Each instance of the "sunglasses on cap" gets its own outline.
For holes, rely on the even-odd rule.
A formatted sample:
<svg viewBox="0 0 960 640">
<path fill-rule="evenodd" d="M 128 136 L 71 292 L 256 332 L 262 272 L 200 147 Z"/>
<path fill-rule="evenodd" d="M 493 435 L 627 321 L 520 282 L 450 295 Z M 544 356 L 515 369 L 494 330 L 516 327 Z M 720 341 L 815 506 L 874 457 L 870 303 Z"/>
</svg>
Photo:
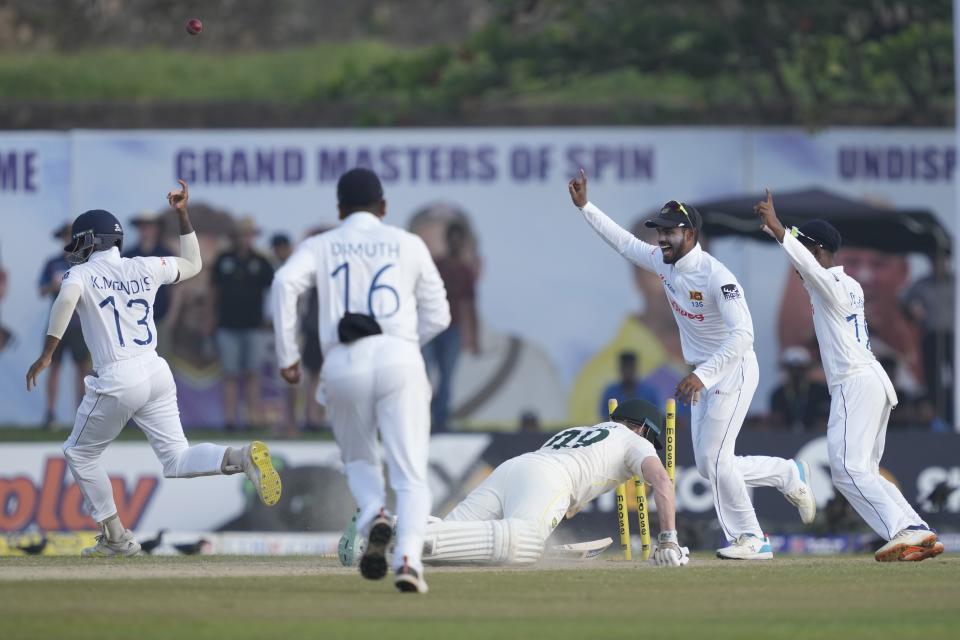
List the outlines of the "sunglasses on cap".
<svg viewBox="0 0 960 640">
<path fill-rule="evenodd" d="M 692 221 L 689 214 L 683 204 L 683 203 L 677 200 L 671 200 L 664 205 L 663 209 L 667 209 L 680 212 L 684 215 L 687 220 L 687 223 L 690 228 L 694 228 L 695 226 Z"/>
<path fill-rule="evenodd" d="M 792 235 L 803 243 L 815 245 L 825 249 L 821 241 L 814 238 L 802 232 L 795 226 L 791 230 L 791 235 Z"/>
</svg>

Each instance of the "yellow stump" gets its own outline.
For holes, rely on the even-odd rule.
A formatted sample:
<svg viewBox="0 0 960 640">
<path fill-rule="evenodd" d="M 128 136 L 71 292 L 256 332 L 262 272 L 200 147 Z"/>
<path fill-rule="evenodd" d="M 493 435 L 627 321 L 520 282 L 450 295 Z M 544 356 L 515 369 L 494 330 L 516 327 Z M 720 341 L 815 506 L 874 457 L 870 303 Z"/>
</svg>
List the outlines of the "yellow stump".
<svg viewBox="0 0 960 640">
<path fill-rule="evenodd" d="M 665 448 L 666 470 L 669 477 L 675 486 L 676 482 L 675 476 L 676 456 L 676 406 L 675 399 L 671 398 L 666 401 Z"/>
<path fill-rule="evenodd" d="M 644 561 L 649 559 L 651 552 L 651 535 L 649 525 L 648 509 L 645 483 L 638 478 L 634 477 L 638 516 L 639 532 L 641 540 L 641 556 Z"/>
<path fill-rule="evenodd" d="M 629 522 L 626 495 L 626 485 L 625 483 L 618 486 L 616 490 L 616 504 L 619 527 L 620 541 L 624 559 L 628 561 L 632 559 Z M 608 414 L 611 416 L 618 406 L 618 401 L 611 397 L 608 401 Z"/>
<path fill-rule="evenodd" d="M 630 538 L 630 530 L 626 497 L 626 484 L 620 484 L 616 490 L 616 503 L 619 526 L 620 540 L 624 560 L 628 561 L 632 559 L 631 543 Z"/>
</svg>

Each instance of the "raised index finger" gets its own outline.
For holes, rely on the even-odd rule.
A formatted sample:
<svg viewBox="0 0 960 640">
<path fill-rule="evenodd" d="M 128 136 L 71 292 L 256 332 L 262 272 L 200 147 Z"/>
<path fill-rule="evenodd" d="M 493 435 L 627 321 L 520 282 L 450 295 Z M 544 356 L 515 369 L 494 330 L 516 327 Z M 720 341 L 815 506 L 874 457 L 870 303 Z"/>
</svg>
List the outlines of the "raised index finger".
<svg viewBox="0 0 960 640">
<path fill-rule="evenodd" d="M 769 188 L 765 188 L 766 193 L 767 197 L 767 203 L 773 204 L 772 203 L 772 194 Z"/>
<path fill-rule="evenodd" d="M 189 194 L 188 184 L 182 179 L 177 179 L 178 183 L 181 185 L 183 194 L 187 198 Z"/>
</svg>

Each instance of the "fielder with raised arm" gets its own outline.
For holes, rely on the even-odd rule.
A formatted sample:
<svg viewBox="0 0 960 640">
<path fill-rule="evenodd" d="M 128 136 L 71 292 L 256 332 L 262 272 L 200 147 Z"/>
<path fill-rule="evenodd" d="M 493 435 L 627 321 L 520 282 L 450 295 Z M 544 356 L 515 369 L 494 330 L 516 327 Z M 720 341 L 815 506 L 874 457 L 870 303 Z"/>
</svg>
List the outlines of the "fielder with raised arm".
<svg viewBox="0 0 960 640">
<path fill-rule="evenodd" d="M 181 180 L 182 191 L 168 193 L 168 201 L 179 216 L 181 257 L 120 257 L 124 233 L 118 220 L 106 210 L 85 211 L 72 224 L 72 241 L 65 249 L 73 266 L 64 276 L 61 289 L 53 305 L 43 353 L 27 372 L 27 391 L 37 384 L 37 377 L 50 364 L 52 355 L 73 314 L 78 310 L 83 335 L 92 355 L 95 373 L 85 379 L 86 393 L 78 410 L 73 431 L 63 445 L 65 459 L 101 531 L 95 546 L 82 550 L 82 556 L 104 557 L 137 555 L 141 547 L 120 521 L 110 480 L 100 461 L 101 454 L 131 419 L 140 427 L 163 466 L 164 478 L 186 478 L 210 475 L 244 473 L 252 480 L 262 501 L 270 507 L 280 499 L 281 483 L 265 445 L 256 441 L 240 449 L 206 443 L 190 446 L 185 438 L 179 416 L 174 379 L 166 361 L 157 355 L 153 305 L 159 287 L 192 278 L 201 271 L 200 249 L 187 212 L 188 186 Z"/>
<path fill-rule="evenodd" d="M 569 195 L 593 230 L 621 255 L 638 266 L 659 275 L 679 329 L 684 359 L 696 368 L 678 384 L 675 395 L 678 400 L 692 404 L 691 436 L 698 471 L 711 485 L 717 516 L 729 545 L 716 551 L 719 557 L 730 559 L 771 559 L 772 548 L 760 527 L 746 486 L 774 486 L 797 508 L 804 523 L 812 522 L 817 507 L 807 480 L 809 469 L 805 462 L 765 456 L 735 456 L 735 443 L 759 380 L 758 364 L 753 349 L 753 325 L 741 286 L 730 271 L 698 245 L 701 218 L 695 208 L 678 201 L 667 202 L 657 216 L 645 222 L 646 227 L 657 229 L 659 246 L 646 244 L 615 223 L 587 199 L 587 178 L 583 170 L 569 184 Z"/>
<path fill-rule="evenodd" d="M 899 401 L 890 379 L 871 351 L 864 306 L 864 294 L 861 285 L 835 263 L 835 255 L 841 244 L 840 233 L 825 220 L 813 220 L 788 232 L 776 215 L 771 192 L 767 189 L 767 198 L 756 205 L 754 210 L 761 220 L 765 231 L 780 243 L 802 280 L 811 300 L 814 325 L 831 397 L 831 406 L 827 432 L 828 455 L 834 484 L 873 530 L 888 542 L 875 552 L 876 561 L 918 561 L 941 554 L 945 547 L 895 486 L 879 473 L 889 415 Z"/>
<path fill-rule="evenodd" d="M 499 466 L 440 522 L 431 523 L 427 529 L 427 561 L 436 563 L 479 562 L 524 564 L 537 561 L 543 553 L 545 540 L 565 517 L 571 518 L 595 498 L 635 476 L 653 487 L 660 528 L 657 547 L 650 560 L 659 566 L 684 566 L 689 560 L 687 548 L 679 546 L 676 529 L 674 487 L 656 451 L 661 447 L 659 436 L 663 430 L 663 421 L 657 408 L 646 400 L 632 399 L 619 404 L 609 421 L 589 427 L 570 428 L 553 435 L 540 449 L 508 460 Z"/>
<path fill-rule="evenodd" d="M 297 344 L 297 298 L 311 287 L 317 286 L 319 310 L 319 337 L 324 359 L 321 382 L 326 395 L 316 399 L 326 405 L 352 493 L 360 510 L 357 527 L 369 538 L 360 565 L 361 574 L 367 579 L 381 579 L 387 574 L 386 553 L 393 531 L 385 510 L 386 497 L 379 440 L 383 446 L 396 499 L 396 514 L 399 522 L 394 557 L 395 585 L 401 592 L 427 592 L 422 566 L 423 536 L 432 501 L 427 479 L 431 389 L 420 347 L 450 325 L 450 313 L 443 282 L 424 242 L 416 235 L 381 222 L 387 211 L 380 179 L 371 170 L 355 168 L 342 175 L 336 188 L 341 225 L 304 241 L 276 273 L 272 289 L 277 356 L 283 378 L 293 385 L 299 382 L 299 352 Z"/>
</svg>

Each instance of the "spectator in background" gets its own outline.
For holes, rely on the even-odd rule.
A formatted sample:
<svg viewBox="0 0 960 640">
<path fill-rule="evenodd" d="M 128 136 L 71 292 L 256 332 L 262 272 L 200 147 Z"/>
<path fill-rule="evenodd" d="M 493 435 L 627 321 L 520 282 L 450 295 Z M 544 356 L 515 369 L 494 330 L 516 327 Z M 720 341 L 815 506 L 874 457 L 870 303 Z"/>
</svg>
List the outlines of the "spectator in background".
<svg viewBox="0 0 960 640">
<path fill-rule="evenodd" d="M 254 249 L 254 242 L 259 232 L 252 218 L 246 217 L 240 220 L 235 229 L 232 248 L 218 256 L 211 271 L 213 289 L 216 295 L 217 325 L 216 340 L 223 372 L 223 395 L 225 426 L 227 430 L 234 430 L 239 423 L 239 390 L 241 379 L 244 383 L 246 425 L 252 425 L 260 423 L 260 388 L 259 383 L 260 345 L 264 323 L 264 297 L 271 285 L 274 270 L 269 261 Z"/>
<path fill-rule="evenodd" d="M 940 416 L 937 412 L 933 401 L 930 396 L 922 396 L 916 401 L 914 411 L 914 420 L 917 426 L 925 430 L 937 433 L 952 433 L 953 431 L 949 423 Z"/>
<path fill-rule="evenodd" d="M 522 433 L 537 433 L 541 431 L 541 426 L 539 416 L 535 411 L 529 410 L 525 410 L 520 417 L 519 427 L 518 431 Z"/>
<path fill-rule="evenodd" d="M 542 423 L 551 427 L 569 424 L 564 406 L 567 395 L 555 365 L 547 352 L 534 341 L 511 332 L 508 319 L 484 317 L 475 304 L 471 315 L 476 314 L 476 351 L 461 350 L 457 361 L 450 391 L 449 414 L 461 430 L 516 431 L 517 417 L 526 409 L 536 411 Z M 483 261 L 480 251 L 480 242 L 465 211 L 455 204 L 447 202 L 431 202 L 415 211 L 408 223 L 408 230 L 420 236 L 426 244 L 434 260 L 438 261 L 449 255 L 447 230 L 452 225 L 462 226 L 466 238 L 460 255 L 475 276 L 474 288 L 479 290 Z M 430 367 L 431 382 L 436 386 L 436 367 Z M 454 313 L 460 315 L 459 305 L 451 304 Z"/>
<path fill-rule="evenodd" d="M 274 265 L 278 267 L 285 263 L 291 254 L 293 250 L 291 241 L 288 235 L 284 233 L 275 233 L 270 240 L 270 245 L 274 260 Z"/>
<path fill-rule="evenodd" d="M 59 386 L 59 375 L 64 352 L 69 350 L 75 366 L 75 404 L 79 404 L 85 392 L 83 378 L 92 371 L 90 355 L 83 337 L 78 316 L 75 311 L 59 344 L 52 355 L 52 361 L 47 378 L 46 397 L 46 409 L 44 421 L 44 428 L 51 429 L 55 427 L 55 409 Z M 61 248 L 57 253 L 46 262 L 41 273 L 39 283 L 40 295 L 49 297 L 52 303 L 60 291 L 63 275 L 72 267 L 66 260 L 64 252 Z M 64 248 L 71 240 L 71 223 L 66 223 L 54 231 L 53 236 Z"/>
<path fill-rule="evenodd" d="M 829 389 L 823 381 L 815 379 L 813 363 L 810 353 L 805 347 L 793 346 L 785 349 L 781 356 L 780 363 L 783 374 L 783 381 L 772 393 L 770 401 L 770 424 L 775 427 L 786 428 L 796 433 L 807 431 L 825 432 L 829 416 L 830 400 Z"/>
<path fill-rule="evenodd" d="M 906 314 L 921 329 L 921 348 L 924 382 L 929 400 L 940 417 L 950 421 L 953 415 L 952 396 L 949 386 L 953 378 L 954 322 L 954 278 L 950 270 L 946 254 L 938 254 L 932 258 L 932 272 L 914 283 L 902 294 L 901 301 Z"/>
<path fill-rule="evenodd" d="M 608 401 L 615 398 L 620 404 L 626 400 L 636 398 L 645 400 L 657 407 L 663 406 L 658 390 L 650 384 L 640 381 L 638 377 L 638 365 L 636 352 L 630 351 L 622 351 L 618 357 L 618 380 L 608 385 L 601 393 L 599 400 L 599 417 L 603 422 L 609 419 Z"/>
<path fill-rule="evenodd" d="M 161 237 L 161 220 L 158 214 L 145 211 L 135 216 L 130 222 L 137 230 L 137 244 L 123 252 L 122 256 L 127 258 L 140 257 L 164 257 L 178 255 L 178 253 L 173 251 L 162 244 Z M 172 287 L 160 287 L 157 293 L 153 308 L 154 321 L 159 324 L 165 317 L 170 307 L 170 295 Z"/>
<path fill-rule="evenodd" d="M 453 221 L 446 228 L 447 255 L 436 258 L 435 262 L 445 287 L 451 312 L 451 322 L 448 328 L 423 347 L 423 354 L 428 367 L 435 366 L 439 375 L 431 406 L 432 431 L 437 432 L 447 431 L 452 384 L 457 361 L 462 347 L 474 354 L 479 353 L 475 296 L 476 272 L 463 257 L 468 238 L 467 230 L 461 222 Z"/>
</svg>

